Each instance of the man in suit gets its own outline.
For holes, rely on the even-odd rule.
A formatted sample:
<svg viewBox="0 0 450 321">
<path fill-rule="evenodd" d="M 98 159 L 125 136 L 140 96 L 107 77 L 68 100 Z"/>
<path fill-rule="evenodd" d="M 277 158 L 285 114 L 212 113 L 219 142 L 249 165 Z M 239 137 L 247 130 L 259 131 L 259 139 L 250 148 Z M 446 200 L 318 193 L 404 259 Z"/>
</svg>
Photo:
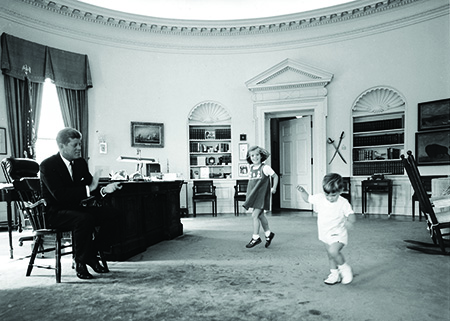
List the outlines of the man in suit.
<svg viewBox="0 0 450 321">
<path fill-rule="evenodd" d="M 107 207 L 85 206 L 81 205 L 81 201 L 91 196 L 99 196 L 103 197 L 123 187 L 118 182 L 112 183 L 98 189 L 100 172 L 96 172 L 93 177 L 90 173 L 86 160 L 81 157 L 81 143 L 82 135 L 78 130 L 71 128 L 65 128 L 59 132 L 56 139 L 59 149 L 58 153 L 42 161 L 40 168 L 40 173 L 42 196 L 47 200 L 47 219 L 51 228 L 55 228 L 72 231 L 73 247 L 75 258 L 77 276 L 81 279 L 89 279 L 94 278 L 87 269 L 88 264 L 96 273 L 105 273 L 109 271 L 100 264 L 97 258 L 98 249 L 107 249 L 109 239 L 107 232 L 111 233 L 111 226 L 117 213 L 112 209 Z M 99 232 L 94 234 L 95 228 L 99 228 Z"/>
</svg>

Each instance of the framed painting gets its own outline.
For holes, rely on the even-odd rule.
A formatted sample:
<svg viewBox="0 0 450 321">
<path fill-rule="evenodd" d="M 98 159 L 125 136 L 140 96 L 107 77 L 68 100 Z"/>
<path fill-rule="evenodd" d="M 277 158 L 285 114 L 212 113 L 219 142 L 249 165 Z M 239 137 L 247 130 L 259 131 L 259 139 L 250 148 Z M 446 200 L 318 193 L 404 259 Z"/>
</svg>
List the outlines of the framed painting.
<svg viewBox="0 0 450 321">
<path fill-rule="evenodd" d="M 418 165 L 443 165 L 450 164 L 450 129 L 445 130 L 439 130 L 423 132 L 416 132 L 416 159 Z"/>
<path fill-rule="evenodd" d="M 448 128 L 450 125 L 450 99 L 444 99 L 435 101 L 420 103 L 418 105 L 418 131 L 431 130 L 443 128 Z"/>
<path fill-rule="evenodd" d="M 6 132 L 6 128 L 0 128 L 0 154 L 5 155 L 7 154 L 7 149 Z"/>
<path fill-rule="evenodd" d="M 239 166 L 239 176 L 242 177 L 248 177 L 249 173 L 249 164 L 247 163 L 240 163 Z"/>
<path fill-rule="evenodd" d="M 164 147 L 164 123 L 135 122 L 131 122 L 131 147 Z"/>
</svg>

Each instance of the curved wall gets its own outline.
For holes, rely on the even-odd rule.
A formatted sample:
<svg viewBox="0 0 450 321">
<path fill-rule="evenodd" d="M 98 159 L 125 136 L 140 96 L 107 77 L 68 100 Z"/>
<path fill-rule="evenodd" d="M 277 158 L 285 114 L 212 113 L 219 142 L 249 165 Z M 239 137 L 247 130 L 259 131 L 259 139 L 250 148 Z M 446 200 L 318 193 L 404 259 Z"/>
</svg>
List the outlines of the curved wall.
<svg viewBox="0 0 450 321">
<path fill-rule="evenodd" d="M 17 0 L 0 3 L 0 30 L 18 37 L 61 49 L 89 55 L 94 87 L 89 90 L 90 118 L 90 149 L 91 163 L 107 172 L 124 168 L 129 172 L 134 172 L 133 165 L 115 162 L 118 155 L 136 155 L 130 143 L 130 121 L 160 122 L 165 124 L 165 147 L 161 149 L 142 149 L 142 156 L 159 158 L 164 172 L 169 161 L 170 171 L 183 173 L 188 178 L 187 122 L 189 111 L 200 102 L 210 100 L 218 102 L 229 110 L 232 118 L 233 141 L 238 142 L 240 133 L 246 133 L 250 145 L 255 139 L 253 102 L 245 82 L 287 58 L 329 71 L 335 76 L 328 86 L 328 113 L 327 136 L 338 137 L 343 130 L 348 134 L 343 142 L 343 154 L 347 160 L 351 159 L 351 108 L 357 96 L 369 88 L 381 85 L 393 87 L 405 97 L 407 109 L 406 148 L 414 150 L 414 134 L 417 129 L 417 103 L 450 97 L 450 65 L 449 6 L 447 0 L 363 1 L 308 13 L 258 20 L 217 22 L 169 20 L 122 14 L 72 1 Z M 349 177 L 352 165 L 334 162 L 327 168 Z M 5 113 L 4 88 L 0 85 L 0 127 L 7 127 Z M 108 155 L 100 154 L 97 142 L 102 137 L 108 144 Z M 423 174 L 439 174 L 443 166 L 423 168 Z M 233 152 L 238 155 L 236 142 Z"/>
</svg>

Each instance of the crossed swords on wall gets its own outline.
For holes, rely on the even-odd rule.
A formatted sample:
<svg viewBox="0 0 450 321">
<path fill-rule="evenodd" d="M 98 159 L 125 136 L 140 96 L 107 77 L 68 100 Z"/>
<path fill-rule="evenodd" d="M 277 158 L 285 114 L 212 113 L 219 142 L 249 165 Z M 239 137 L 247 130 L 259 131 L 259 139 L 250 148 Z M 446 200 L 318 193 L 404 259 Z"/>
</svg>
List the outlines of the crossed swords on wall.
<svg viewBox="0 0 450 321">
<path fill-rule="evenodd" d="M 345 164 L 347 164 L 347 163 L 343 156 L 340 152 L 339 149 L 341 145 L 342 141 L 344 137 L 344 131 L 343 131 L 340 136 L 338 145 L 336 147 L 335 141 L 330 138 L 328 138 L 328 144 L 332 144 L 334 146 L 335 150 L 335 152 L 330 161 L 329 164 L 331 164 L 337 154 L 339 154 L 340 157 Z"/>
</svg>

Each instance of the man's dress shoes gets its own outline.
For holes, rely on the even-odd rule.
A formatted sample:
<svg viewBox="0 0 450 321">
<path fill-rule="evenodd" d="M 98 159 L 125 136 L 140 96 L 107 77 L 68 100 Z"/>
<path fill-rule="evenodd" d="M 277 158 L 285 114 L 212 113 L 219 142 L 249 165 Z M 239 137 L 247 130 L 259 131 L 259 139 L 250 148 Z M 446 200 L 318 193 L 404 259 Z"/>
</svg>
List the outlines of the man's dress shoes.
<svg viewBox="0 0 450 321">
<path fill-rule="evenodd" d="M 93 269 L 96 273 L 108 273 L 109 271 L 109 270 L 102 266 L 98 261 L 95 260 L 86 264 Z"/>
<path fill-rule="evenodd" d="M 88 271 L 86 265 L 87 264 L 81 263 L 77 263 L 76 266 L 76 273 L 78 278 L 83 279 L 92 279 L 93 277 Z"/>
</svg>

